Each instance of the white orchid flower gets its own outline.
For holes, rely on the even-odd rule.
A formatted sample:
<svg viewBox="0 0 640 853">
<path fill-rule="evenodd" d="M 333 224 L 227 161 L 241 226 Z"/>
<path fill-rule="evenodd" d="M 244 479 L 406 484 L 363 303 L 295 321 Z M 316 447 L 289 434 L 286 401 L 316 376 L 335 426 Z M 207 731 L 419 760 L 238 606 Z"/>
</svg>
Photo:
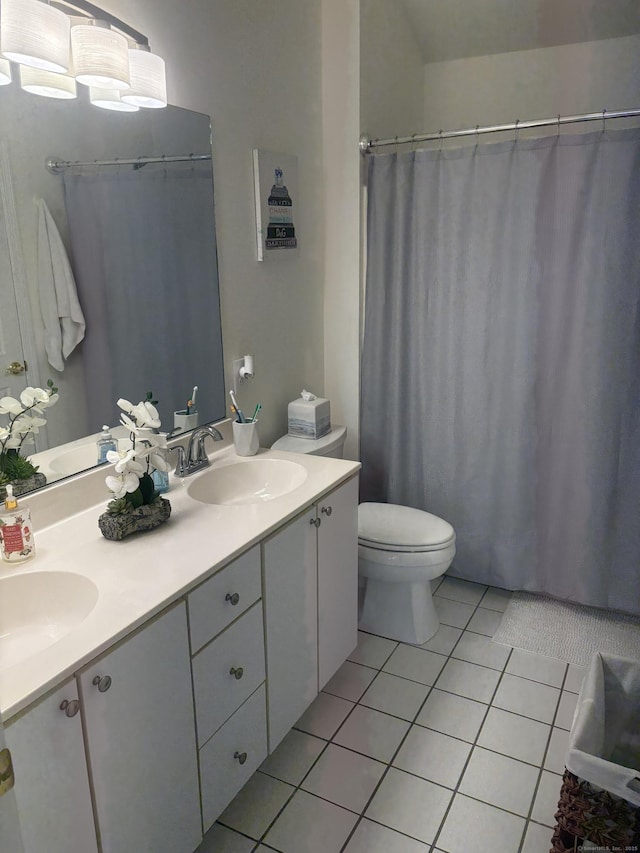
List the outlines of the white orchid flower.
<svg viewBox="0 0 640 853">
<path fill-rule="evenodd" d="M 137 453 L 132 449 L 119 451 L 108 451 L 106 455 L 107 461 L 115 464 L 115 470 L 117 474 L 128 473 L 135 473 L 136 475 L 144 473 L 144 466 L 137 462 L 135 458 Z"/>
<path fill-rule="evenodd" d="M 164 472 L 168 472 L 171 466 L 165 456 L 161 454 L 153 452 L 150 452 L 149 457 L 149 461 L 152 466 L 157 470 Z"/>
<path fill-rule="evenodd" d="M 20 415 L 23 411 L 23 407 L 19 400 L 9 396 L 0 398 L 0 414 Z"/>
<path fill-rule="evenodd" d="M 157 409 L 149 401 L 141 401 L 138 405 L 134 407 L 132 414 L 136 421 L 138 427 L 145 428 L 158 428 L 161 423 Z"/>
<path fill-rule="evenodd" d="M 49 401 L 49 392 L 43 389 L 31 387 L 29 386 L 23 390 L 20 396 L 20 400 L 25 408 L 29 408 L 35 405 L 42 404 L 47 404 Z"/>
<path fill-rule="evenodd" d="M 108 488 L 114 494 L 115 498 L 121 498 L 125 497 L 127 493 L 133 493 L 139 486 L 139 479 L 137 475 L 133 473 L 127 473 L 117 477 L 111 476 L 106 477 L 105 481 Z"/>
<path fill-rule="evenodd" d="M 124 398 L 117 399 L 117 404 L 119 408 L 128 413 L 132 412 L 134 407 L 132 403 Z"/>
</svg>

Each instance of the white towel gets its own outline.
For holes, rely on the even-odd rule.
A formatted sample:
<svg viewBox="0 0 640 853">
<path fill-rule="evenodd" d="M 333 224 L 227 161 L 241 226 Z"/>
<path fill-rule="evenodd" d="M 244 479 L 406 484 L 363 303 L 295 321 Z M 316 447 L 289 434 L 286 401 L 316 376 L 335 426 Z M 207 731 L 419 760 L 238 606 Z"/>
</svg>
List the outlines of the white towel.
<svg viewBox="0 0 640 853">
<path fill-rule="evenodd" d="M 64 371 L 64 362 L 84 337 L 86 325 L 84 316 L 78 299 L 76 284 L 67 253 L 54 220 L 44 200 L 38 199 L 36 203 L 38 210 L 38 288 L 42 318 L 45 330 L 45 347 L 49 363 L 58 371 Z"/>
</svg>

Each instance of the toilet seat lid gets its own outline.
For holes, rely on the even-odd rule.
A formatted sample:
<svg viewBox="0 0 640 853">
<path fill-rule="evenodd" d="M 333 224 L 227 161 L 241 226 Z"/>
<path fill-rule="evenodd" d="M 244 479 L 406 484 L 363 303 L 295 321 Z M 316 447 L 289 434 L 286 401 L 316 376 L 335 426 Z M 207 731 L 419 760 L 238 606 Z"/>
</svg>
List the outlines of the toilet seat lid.
<svg viewBox="0 0 640 853">
<path fill-rule="evenodd" d="M 363 545 L 370 543 L 372 547 L 376 547 L 387 550 L 392 545 L 395 549 L 419 551 L 433 550 L 446 547 L 455 540 L 455 531 L 448 522 L 426 511 L 400 505 L 371 502 L 360 503 L 358 510 L 358 538 Z"/>
</svg>

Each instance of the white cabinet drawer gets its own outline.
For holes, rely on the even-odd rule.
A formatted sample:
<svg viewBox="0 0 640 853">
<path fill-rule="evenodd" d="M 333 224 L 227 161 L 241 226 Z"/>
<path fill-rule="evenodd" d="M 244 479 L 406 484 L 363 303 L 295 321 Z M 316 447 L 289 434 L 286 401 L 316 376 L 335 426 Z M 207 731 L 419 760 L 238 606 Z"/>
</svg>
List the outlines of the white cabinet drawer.
<svg viewBox="0 0 640 853">
<path fill-rule="evenodd" d="M 265 679 L 264 635 L 262 605 L 260 601 L 192 659 L 198 742 L 201 747 Z"/>
<path fill-rule="evenodd" d="M 192 654 L 197 651 L 261 597 L 260 547 L 255 546 L 189 594 L 188 600 Z"/>
<path fill-rule="evenodd" d="M 263 685 L 248 699 L 200 751 L 200 768 L 203 826 L 205 833 L 267 756 L 265 689 Z"/>
</svg>

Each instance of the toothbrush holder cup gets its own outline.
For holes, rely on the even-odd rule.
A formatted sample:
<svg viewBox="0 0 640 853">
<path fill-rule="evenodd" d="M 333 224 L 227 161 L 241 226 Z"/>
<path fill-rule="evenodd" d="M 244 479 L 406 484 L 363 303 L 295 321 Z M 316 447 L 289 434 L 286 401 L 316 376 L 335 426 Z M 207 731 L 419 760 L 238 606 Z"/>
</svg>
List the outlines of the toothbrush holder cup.
<svg viewBox="0 0 640 853">
<path fill-rule="evenodd" d="M 190 414 L 186 410 L 174 411 L 174 429 L 178 429 L 181 431 L 185 431 L 195 429 L 198 425 L 198 411 Z"/>
<path fill-rule="evenodd" d="M 256 454 L 259 448 L 259 440 L 256 422 L 241 423 L 234 421 L 232 425 L 235 450 L 236 454 L 240 456 L 252 456 Z"/>
</svg>

